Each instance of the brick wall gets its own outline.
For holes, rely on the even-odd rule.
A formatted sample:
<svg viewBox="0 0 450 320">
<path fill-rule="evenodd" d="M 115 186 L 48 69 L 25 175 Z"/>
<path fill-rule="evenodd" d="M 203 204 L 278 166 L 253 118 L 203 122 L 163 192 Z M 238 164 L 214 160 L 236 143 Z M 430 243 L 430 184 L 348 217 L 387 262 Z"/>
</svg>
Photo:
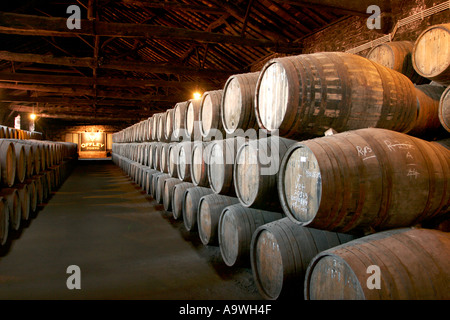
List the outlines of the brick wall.
<svg viewBox="0 0 450 320">
<path fill-rule="evenodd" d="M 358 17 L 354 16 L 340 22 L 307 38 L 302 42 L 304 46 L 304 53 L 308 53 L 328 51 L 344 51 L 356 47 L 365 43 L 383 36 L 379 31 L 371 30 L 366 25 L 367 19 L 363 17 Z M 447 10 L 425 18 L 421 21 L 416 22 L 400 27 L 394 36 L 393 41 L 399 41 L 406 40 L 415 41 L 420 34 L 427 28 L 432 25 L 443 23 L 450 23 L 450 17 L 449 10 Z M 419 0 L 415 1 L 407 0 L 391 0 L 392 6 L 392 28 L 397 21 L 446 1 L 442 1 Z M 366 52 L 362 52 L 357 54 L 365 56 Z"/>
<path fill-rule="evenodd" d="M 379 31 L 371 30 L 367 27 L 367 18 L 358 16 L 352 16 L 336 23 L 320 31 L 301 40 L 303 47 L 303 53 L 307 54 L 317 52 L 330 52 L 335 51 L 342 52 L 364 44 L 372 40 L 382 37 L 384 34 Z M 415 41 L 421 33 L 430 26 L 443 23 L 450 23 L 450 16 L 449 9 L 428 17 L 420 21 L 403 26 L 398 29 L 392 41 L 405 41 L 403 40 Z M 414 14 L 449 0 L 442 0 L 437 1 L 427 0 L 419 0 L 415 1 L 409 0 L 391 0 L 392 10 L 390 17 L 392 17 L 392 28 L 388 29 L 390 33 L 398 20 L 406 18 Z M 265 63 L 273 58 L 287 56 L 283 54 L 274 54 L 254 64 L 251 69 L 252 72 L 261 70 Z M 364 56 L 368 53 L 368 49 L 357 54 Z"/>
</svg>

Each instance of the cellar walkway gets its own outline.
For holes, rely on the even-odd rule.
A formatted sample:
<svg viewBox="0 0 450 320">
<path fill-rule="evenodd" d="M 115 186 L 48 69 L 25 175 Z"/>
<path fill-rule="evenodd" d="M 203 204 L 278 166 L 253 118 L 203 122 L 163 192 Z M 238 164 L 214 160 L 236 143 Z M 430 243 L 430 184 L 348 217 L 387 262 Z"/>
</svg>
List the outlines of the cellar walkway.
<svg viewBox="0 0 450 320">
<path fill-rule="evenodd" d="M 186 231 L 182 222 L 177 221 L 149 196 L 141 192 L 140 188 L 134 184 L 110 161 L 91 161 L 79 160 L 73 172 L 30 221 L 26 226 L 11 236 L 0 256 L 0 299 L 25 300 L 76 300 L 80 299 L 101 300 L 202 300 L 261 299 L 254 284 L 250 268 L 229 268 L 222 262 L 219 247 L 203 246 L 197 234 Z M 77 284 L 76 274 L 80 274 L 80 289 L 68 289 L 67 284 Z M 79 266 L 79 272 L 71 270 L 68 266 Z"/>
</svg>

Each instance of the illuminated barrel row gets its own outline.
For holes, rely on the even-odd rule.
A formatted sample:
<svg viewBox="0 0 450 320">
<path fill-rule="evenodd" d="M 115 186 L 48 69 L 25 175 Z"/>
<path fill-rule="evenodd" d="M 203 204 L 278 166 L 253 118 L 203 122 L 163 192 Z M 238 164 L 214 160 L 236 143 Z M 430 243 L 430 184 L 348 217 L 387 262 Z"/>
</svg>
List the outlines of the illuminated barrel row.
<svg viewBox="0 0 450 320">
<path fill-rule="evenodd" d="M 438 86 L 447 87 L 450 83 L 450 58 L 449 42 L 450 24 L 438 24 L 428 28 L 414 41 L 395 41 L 381 44 L 371 49 L 366 57 L 342 52 L 322 52 L 270 59 L 259 71 L 233 75 L 228 78 L 223 88 L 205 92 L 201 98 L 176 103 L 174 107 L 158 113 L 115 134 L 112 142 L 180 141 L 182 137 L 189 140 L 203 140 L 219 134 L 232 134 L 241 129 L 263 129 L 269 132 L 279 131 L 280 135 L 287 138 L 304 139 L 321 136 L 331 128 L 339 132 L 370 127 L 383 128 L 404 133 L 425 134 L 428 128 L 433 131 L 439 119 L 434 105 L 430 113 L 420 92 L 413 87 L 432 82 Z"/>
<path fill-rule="evenodd" d="M 26 140 L 31 139 L 38 140 L 42 139 L 42 133 L 34 131 L 28 131 L 9 127 L 0 125 L 0 139 L 6 138 L 7 139 L 15 139 Z"/>
<path fill-rule="evenodd" d="M 9 187 L 16 183 L 23 183 L 25 179 L 32 177 L 32 176 L 59 164 L 65 159 L 76 157 L 77 152 L 77 148 L 76 144 L 61 142 L 55 142 L 39 140 L 2 139 L 1 139 L 0 140 L 0 174 L 1 185 Z"/>
<path fill-rule="evenodd" d="M 441 135 L 445 113 L 439 109 L 445 89 L 442 85 L 414 84 L 403 74 L 362 57 L 339 53 L 321 53 L 274 59 L 268 62 L 260 73 L 231 76 L 221 92 L 206 92 L 199 103 L 190 101 L 179 103 L 165 114 L 156 115 L 154 138 L 144 142 L 154 145 L 153 164 L 129 161 L 124 154 L 113 155 L 113 159 L 131 169 L 134 175 L 152 187 L 152 196 L 178 219 L 183 219 L 186 230 L 198 233 L 204 245 L 219 245 L 225 263 L 230 266 L 250 261 L 255 281 L 263 297 L 276 300 L 283 292 L 303 295 L 304 281 L 308 264 L 322 251 L 338 247 L 349 240 L 358 252 L 360 244 L 351 240 L 367 233 L 378 234 L 384 230 L 426 223 L 435 219 L 444 219 L 449 211 L 449 151 L 443 147 L 411 136 L 434 138 Z M 325 281 L 311 286 L 318 289 L 323 284 L 331 298 L 341 296 L 336 283 L 325 284 L 336 275 L 323 258 L 313 278 Z M 229 138 L 224 135 L 257 128 L 264 128 L 270 133 L 280 132 L 282 138 L 271 137 L 267 139 Z M 394 274 L 386 281 L 390 286 L 404 287 L 405 295 L 416 285 Z M 357 287 L 366 283 L 351 277 L 352 265 L 345 275 L 346 279 L 352 279 L 358 298 L 372 298 L 361 294 Z M 344 133 L 324 137 L 324 133 L 331 128 Z M 264 220 L 264 208 L 279 216 Z M 422 252 L 418 247 L 413 249 L 412 261 L 421 256 Z M 384 249 L 379 250 L 380 264 L 386 263 Z M 222 134 L 221 138 L 209 142 L 213 132 Z M 200 137 L 193 134 L 195 127 L 200 129 Z M 223 199 L 230 199 L 230 205 L 213 205 L 227 202 Z M 323 298 L 317 289 L 313 298 Z M 415 297 L 427 296 L 420 291 Z M 148 174 L 149 167 L 157 171 Z M 277 139 L 276 145 L 267 142 Z M 119 139 L 116 144 L 127 144 Z M 217 114 L 223 120 L 217 123 Z M 438 277 L 448 277 L 445 272 Z M 417 270 L 406 270 L 412 274 Z"/>
<path fill-rule="evenodd" d="M 153 175 L 165 180 L 157 186 L 161 191 L 166 210 L 171 211 L 175 219 L 183 219 L 185 226 L 189 231 L 198 233 L 204 245 L 219 245 L 225 264 L 232 266 L 252 261 L 252 271 L 259 290 L 266 299 L 275 299 L 295 290 L 303 291 L 303 282 L 309 262 L 321 252 L 338 246 L 342 243 L 355 238 L 355 235 L 336 233 L 335 229 L 326 230 L 311 227 L 315 224 L 300 223 L 285 211 L 286 217 L 281 224 L 282 213 L 273 212 L 274 219 L 264 220 L 262 213 L 250 213 L 261 209 L 244 207 L 239 198 L 229 197 L 232 202 L 220 205 L 223 200 L 215 197 L 228 197 L 215 193 L 212 189 L 196 186 L 192 182 L 186 182 L 157 171 Z M 424 200 L 428 203 L 424 208 L 431 210 L 416 218 L 409 218 L 399 211 L 412 215 L 416 214 L 402 207 L 397 208 L 390 219 L 391 225 L 377 225 L 377 219 L 372 221 L 374 227 L 391 228 L 402 225 L 407 225 L 433 218 L 448 212 L 448 189 L 446 179 L 449 175 L 448 162 L 450 158 L 447 149 L 436 143 L 432 143 L 392 131 L 380 129 L 364 129 L 328 137 L 324 137 L 300 143 L 289 143 L 286 151 L 278 154 L 282 161 L 278 182 L 289 177 L 300 191 L 292 193 L 295 197 L 288 197 L 292 201 L 309 197 L 308 186 L 302 187 L 302 183 L 295 184 L 296 174 L 285 172 L 285 163 L 294 161 L 294 157 L 288 151 L 298 149 L 298 145 L 315 143 L 332 150 L 334 139 L 341 150 L 334 163 L 351 163 L 350 158 L 357 164 L 356 158 L 365 155 L 360 165 L 370 165 L 369 160 L 386 161 L 382 168 L 389 168 L 388 162 L 396 163 L 400 178 L 403 167 L 413 163 L 418 171 L 404 171 L 406 179 L 422 179 L 424 186 L 428 184 L 433 192 L 423 198 L 413 196 L 415 202 Z M 303 176 L 313 179 L 322 179 L 322 174 L 315 173 L 309 169 L 318 168 L 319 172 L 324 167 L 311 165 L 309 157 L 300 155 L 297 159 L 300 164 L 304 163 L 306 168 Z M 314 234 L 322 234 L 321 238 L 310 240 L 314 243 L 323 243 L 314 252 L 310 252 L 304 239 L 306 231 L 310 238 Z M 356 134 L 363 136 L 365 131 L 372 142 L 376 141 L 380 146 L 366 144 L 362 148 L 351 136 Z M 362 173 L 375 171 L 372 169 L 361 169 L 350 168 L 332 176 L 344 178 L 351 177 L 344 172 Z M 407 200 L 396 200 L 401 192 L 402 188 L 396 188 L 392 185 L 392 190 L 397 189 L 399 193 L 385 196 L 390 197 L 394 209 L 395 205 L 406 205 Z M 267 165 L 267 154 L 275 155 L 270 148 L 255 158 Z M 354 156 L 339 139 L 342 135 L 347 140 L 356 151 Z M 278 231 L 272 230 L 271 223 L 279 220 L 278 227 L 284 229 Z M 212 149 L 203 143 L 197 143 L 198 148 L 202 147 L 210 153 Z M 279 237 L 277 233 L 286 234 L 288 229 L 292 234 L 291 238 Z M 187 143 L 191 151 L 191 159 L 196 159 L 193 155 L 194 143 Z M 391 159 L 385 154 L 380 154 L 383 148 L 393 154 Z M 375 183 L 381 179 L 362 178 L 367 182 Z M 255 157 L 250 155 L 240 158 L 244 162 Z M 362 207 L 378 207 L 373 201 Z M 288 251 L 287 247 L 294 248 L 294 243 L 298 243 L 295 247 L 298 252 Z M 330 242 L 331 235 L 337 236 L 338 242 Z M 419 155 L 428 155 L 423 165 Z M 426 171 L 436 173 L 429 177 L 424 176 Z M 351 196 L 353 192 L 345 193 L 339 192 L 345 197 Z M 277 248 L 278 252 L 269 253 L 269 248 Z M 326 268 L 316 269 L 316 272 L 326 272 Z M 339 296 L 339 289 L 329 294 Z M 281 266 L 276 271 L 268 266 Z M 368 191 L 378 192 L 376 188 L 368 188 Z M 302 265 L 288 264 L 302 261 Z M 419 290 L 416 296 L 421 297 L 423 293 Z M 240 148 L 250 145 L 242 142 Z M 310 189 L 314 191 L 319 187 L 316 182 L 315 187 Z M 368 200 L 372 197 L 367 194 L 363 197 Z M 229 212 L 242 212 L 238 216 Z M 358 298 L 371 298 L 359 294 Z M 183 144 L 173 144 L 174 149 Z M 279 192 L 276 185 L 272 191 Z M 363 185 L 356 180 L 355 185 Z M 334 199 L 329 195 L 324 199 Z M 339 188 L 335 190 L 345 190 L 345 187 Z M 318 274 L 314 277 L 325 277 Z M 353 229 L 348 227 L 342 231 Z M 143 165 L 143 171 L 148 170 Z M 371 219 L 369 214 L 365 219 Z M 320 265 L 325 265 L 326 259 Z M 300 258 L 293 258 L 296 254 Z M 355 251 L 358 247 L 355 242 Z M 379 198 L 375 195 L 372 199 Z M 330 152 L 326 158 L 330 158 Z M 414 159 L 414 163 L 408 161 Z M 343 166 L 338 170 L 344 170 Z"/>
<path fill-rule="evenodd" d="M 56 164 L 49 166 L 42 167 L 36 164 L 35 159 L 41 164 L 39 156 L 37 156 L 43 148 L 38 148 L 32 149 L 37 145 L 48 145 L 40 142 L 39 143 L 26 145 L 7 139 L 0 139 L 2 178 L 3 185 L 0 189 L 0 246 L 6 245 L 11 232 L 19 231 L 25 223 L 34 217 L 40 205 L 44 205 L 54 191 L 58 189 L 68 176 L 75 165 L 77 157 L 76 152 L 77 148 L 76 144 L 62 143 L 64 158 Z M 29 167 L 27 158 L 34 151 L 31 168 L 36 169 L 33 171 L 27 171 Z M 20 170 L 16 170 L 17 174 L 11 174 L 17 166 L 21 166 L 21 170 L 24 170 L 25 174 Z"/>
<path fill-rule="evenodd" d="M 166 143 L 153 143 L 155 152 L 153 156 L 157 164 L 151 167 L 183 182 L 189 182 L 196 186 L 210 188 L 213 193 L 237 197 L 243 206 L 274 211 L 282 211 L 295 222 L 320 229 L 340 232 L 368 230 L 372 228 L 378 230 L 409 226 L 436 218 L 448 212 L 450 201 L 450 151 L 441 145 L 390 130 L 372 128 L 356 130 L 300 142 L 277 137 L 254 140 L 226 139 L 209 143 L 199 142 L 183 142 L 170 145 Z M 125 146 L 115 145 L 115 149 L 128 150 Z"/>
</svg>

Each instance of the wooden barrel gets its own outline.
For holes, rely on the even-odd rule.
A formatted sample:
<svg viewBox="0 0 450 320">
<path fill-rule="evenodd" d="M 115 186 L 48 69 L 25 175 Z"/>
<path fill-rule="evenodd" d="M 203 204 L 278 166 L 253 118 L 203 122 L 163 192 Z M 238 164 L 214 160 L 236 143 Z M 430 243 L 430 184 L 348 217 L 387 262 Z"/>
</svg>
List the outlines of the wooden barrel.
<svg viewBox="0 0 450 320">
<path fill-rule="evenodd" d="M 41 146 L 38 144 L 29 143 L 28 141 L 24 141 L 24 143 L 28 144 L 33 149 L 34 161 L 33 159 L 34 168 L 33 170 L 34 174 L 39 174 L 42 168 L 41 161 L 42 153 Z"/>
<path fill-rule="evenodd" d="M 40 175 L 39 174 L 40 183 L 42 187 L 43 195 L 43 204 L 49 198 L 50 194 L 50 188 L 48 184 L 47 173 L 47 171 L 42 171 Z"/>
<path fill-rule="evenodd" d="M 202 139 L 200 128 L 200 109 L 201 99 L 190 99 L 187 108 L 185 121 L 186 121 L 185 125 L 186 131 L 186 138 L 192 141 L 197 141 Z"/>
<path fill-rule="evenodd" d="M 431 26 L 422 32 L 416 40 L 413 50 L 412 56 L 412 60 L 414 68 L 418 74 L 433 81 L 437 82 L 443 85 L 450 85 L 450 23 L 445 24 L 440 24 Z"/>
<path fill-rule="evenodd" d="M 30 216 L 30 195 L 28 185 L 24 183 L 20 183 L 22 184 L 16 184 L 13 189 L 16 189 L 18 193 L 20 206 L 21 208 L 21 219 L 25 221 L 29 220 Z"/>
<path fill-rule="evenodd" d="M 48 144 L 39 142 L 35 142 L 35 143 L 39 143 L 41 146 L 41 153 L 42 151 L 41 158 L 41 171 L 45 171 L 46 170 L 50 167 L 52 166 L 50 152 L 50 148 Z"/>
<path fill-rule="evenodd" d="M 24 145 L 26 156 L 27 154 L 27 177 L 29 177 L 34 174 L 39 174 L 40 171 L 46 169 L 42 167 L 45 165 L 45 154 L 42 145 L 39 141 L 23 140 L 10 140 L 20 143 Z M 30 162 L 33 168 L 29 168 Z M 32 150 L 28 150 L 29 147 Z M 31 171 L 31 175 L 28 174 Z M 44 163 L 40 162 L 44 161 Z"/>
<path fill-rule="evenodd" d="M 442 95 L 439 103 L 439 107 L 438 114 L 440 122 L 445 129 L 449 132 L 450 132 L 450 86 L 445 89 L 445 90 Z"/>
<path fill-rule="evenodd" d="M 207 155 L 207 169 L 208 179 L 210 187 L 215 193 L 220 194 L 234 196 L 235 192 L 233 177 L 233 171 L 237 150 L 245 143 L 245 139 L 238 137 L 221 140 L 216 140 L 211 142 L 211 146 L 208 154 Z"/>
<path fill-rule="evenodd" d="M 218 222 L 218 238 L 221 254 L 224 261 L 227 266 L 250 266 L 250 253 L 252 236 L 258 227 L 273 221 L 284 218 L 284 214 L 277 212 L 266 211 L 262 210 L 243 207 L 240 203 L 224 208 L 222 213 Z"/>
<path fill-rule="evenodd" d="M 147 162 L 147 166 L 150 168 L 154 167 L 153 166 L 153 144 L 156 142 L 148 142 L 147 145 L 147 156 L 146 154 Z"/>
<path fill-rule="evenodd" d="M 450 150 L 450 138 L 445 138 L 447 139 L 441 139 L 436 141 L 432 141 L 432 143 L 438 144 Z"/>
<path fill-rule="evenodd" d="M 134 178 L 135 183 L 139 186 L 142 186 L 144 170 L 143 171 L 144 166 L 140 164 L 135 164 L 136 169 L 135 176 L 135 180 Z"/>
<path fill-rule="evenodd" d="M 155 199 L 158 204 L 163 204 L 164 186 L 164 181 L 172 177 L 169 174 L 165 173 L 164 174 L 156 176 L 156 190 Z"/>
<path fill-rule="evenodd" d="M 143 165 L 148 167 L 149 165 L 149 157 L 151 146 L 151 144 L 147 142 L 144 142 L 143 145 L 143 159 L 142 163 Z"/>
<path fill-rule="evenodd" d="M 0 246 L 1 246 L 5 245 L 8 238 L 9 230 L 9 208 L 8 204 L 6 200 L 3 196 L 0 196 Z"/>
<path fill-rule="evenodd" d="M 371 49 L 366 56 L 366 58 L 403 74 L 409 78 L 414 84 L 425 84 L 430 82 L 430 80 L 419 75 L 415 70 L 412 63 L 412 54 L 414 46 L 414 41 L 390 41 L 392 42 L 383 43 L 376 46 Z"/>
<path fill-rule="evenodd" d="M 144 150 L 144 145 L 142 143 L 138 143 L 136 147 L 136 157 L 135 161 L 140 164 L 144 163 L 143 162 L 144 155 L 143 148 Z"/>
<path fill-rule="evenodd" d="M 0 142 L 0 159 L 1 179 L 2 185 L 8 187 L 12 187 L 15 181 L 17 161 L 16 158 L 15 146 L 12 142 L 2 139 Z"/>
<path fill-rule="evenodd" d="M 30 213 L 32 213 L 36 212 L 37 208 L 38 200 L 37 190 L 35 180 L 34 181 L 31 177 L 30 179 L 25 180 L 25 182 L 27 185 L 29 193 L 30 209 Z"/>
<path fill-rule="evenodd" d="M 173 130 L 174 114 L 174 108 L 170 109 L 169 108 L 166 112 L 165 123 L 165 132 L 164 130 L 165 137 L 165 141 L 169 142 L 172 141 Z"/>
<path fill-rule="evenodd" d="M 209 184 L 207 170 L 207 162 L 206 157 L 208 152 L 211 147 L 211 143 L 207 142 L 201 142 L 199 141 L 194 143 L 192 146 L 190 165 L 190 170 L 191 170 L 190 174 L 192 182 L 195 186 L 209 187 Z"/>
<path fill-rule="evenodd" d="M 289 146 L 296 142 L 295 141 L 275 136 L 257 140 L 249 140 L 242 145 L 237 152 L 234 169 L 234 183 L 236 195 L 243 206 L 268 210 L 281 210 L 281 206 L 277 194 L 277 182 L 279 166 L 284 155 Z"/>
<path fill-rule="evenodd" d="M 329 249 L 354 239 L 351 235 L 343 234 L 299 226 L 287 218 L 283 218 L 278 220 L 262 225 L 256 229 L 253 234 L 250 246 L 250 258 L 253 276 L 256 285 L 260 293 L 265 299 L 270 300 L 297 297 L 302 297 L 305 276 L 308 265 L 313 258 L 322 251 Z"/>
<path fill-rule="evenodd" d="M 190 101 L 186 101 L 184 102 L 180 102 L 175 105 L 174 110 L 173 134 L 174 141 L 179 141 L 186 137 L 186 126 L 185 128 L 186 122 L 187 109 L 189 102 Z"/>
<path fill-rule="evenodd" d="M 174 178 L 178 178 L 178 156 L 179 152 L 178 147 L 179 143 L 172 143 L 169 145 L 168 154 L 168 173 Z"/>
<path fill-rule="evenodd" d="M 208 194 L 210 195 L 203 196 L 200 200 L 198 208 L 198 215 L 197 220 L 199 237 L 204 245 L 218 245 L 219 241 L 218 234 L 219 219 L 223 210 L 227 207 L 239 203 L 239 201 L 236 197 L 232 197 L 223 195 L 215 194 Z"/>
<path fill-rule="evenodd" d="M 21 223 L 21 206 L 19 196 L 17 189 L 13 188 L 4 188 L 0 190 L 0 194 L 6 201 L 8 205 L 9 211 L 9 220 L 10 228 L 15 231 L 19 230 Z"/>
<path fill-rule="evenodd" d="M 450 254 L 450 233 L 431 229 L 413 228 L 400 228 L 376 233 L 335 247 L 320 253 L 311 261 L 306 273 L 305 282 L 305 299 L 312 300 L 450 300 L 449 286 Z"/>
<path fill-rule="evenodd" d="M 226 133 L 231 134 L 235 133 L 239 129 L 245 131 L 249 129 L 258 129 L 258 124 L 256 120 L 254 109 L 254 97 L 257 83 L 260 71 L 248 73 L 231 75 L 224 84 L 221 108 L 221 114 L 223 126 Z"/>
<path fill-rule="evenodd" d="M 155 138 L 152 133 L 153 133 L 153 116 L 152 116 L 147 119 L 147 123 L 148 129 L 147 128 L 148 134 L 148 141 L 150 141 L 150 142 L 155 140 Z"/>
<path fill-rule="evenodd" d="M 200 116 L 199 114 L 200 128 L 201 135 L 205 141 L 205 139 L 209 139 L 214 137 L 216 140 L 223 139 L 223 135 L 224 133 L 221 115 L 221 106 L 223 94 L 223 90 L 214 90 L 205 92 L 202 97 L 200 107 Z"/>
<path fill-rule="evenodd" d="M 163 146 L 167 143 L 163 142 L 158 142 L 160 143 L 155 144 L 155 147 L 153 151 L 153 169 L 155 169 L 161 171 L 161 157 Z"/>
<path fill-rule="evenodd" d="M 166 174 L 159 171 L 156 172 L 152 174 L 152 179 L 150 191 L 151 196 L 155 199 L 156 197 L 157 188 L 158 184 L 157 185 L 157 180 L 160 175 L 164 175 Z"/>
<path fill-rule="evenodd" d="M 408 134 L 420 137 L 432 137 L 440 134 L 442 130 L 442 126 L 439 117 L 439 105 L 440 99 L 445 89 L 445 87 L 425 84 L 416 86 L 417 106 L 417 116 L 415 124 Z"/>
<path fill-rule="evenodd" d="M 160 165 L 159 169 L 161 172 L 168 173 L 168 154 L 170 143 L 165 143 L 161 146 L 160 155 Z"/>
<path fill-rule="evenodd" d="M 197 231 L 197 220 L 198 206 L 201 198 L 206 195 L 214 193 L 210 188 L 198 187 L 194 187 L 192 188 L 188 188 L 184 193 L 182 210 L 183 214 L 183 219 L 184 225 L 187 230 L 191 232 Z"/>
<path fill-rule="evenodd" d="M 401 132 L 408 132 L 414 124 L 416 117 L 416 99 L 414 85 L 406 76 L 357 55 L 338 52 L 324 52 L 272 59 L 264 65 L 258 80 L 255 96 L 255 112 L 260 127 L 272 133 L 278 130 L 281 137 L 301 139 L 323 136 L 325 131 L 331 128 L 339 132 L 362 128 L 375 127 L 388 129 Z"/>
<path fill-rule="evenodd" d="M 142 176 L 140 186 L 142 191 L 146 191 L 148 178 L 148 168 L 147 166 L 143 166 L 142 169 Z"/>
<path fill-rule="evenodd" d="M 44 201 L 44 192 L 41 178 L 41 175 L 36 175 L 32 178 L 33 180 L 36 188 L 37 204 L 39 205 L 43 203 Z"/>
<path fill-rule="evenodd" d="M 167 112 L 164 112 L 160 114 L 158 121 L 159 121 L 157 131 L 157 140 L 160 141 L 166 142 L 166 136 L 165 132 L 166 126 L 166 122 Z"/>
<path fill-rule="evenodd" d="M 156 113 L 151 117 L 153 118 L 152 129 L 152 136 L 155 141 L 161 141 L 158 139 L 159 129 L 159 120 L 162 114 L 163 113 Z"/>
<path fill-rule="evenodd" d="M 371 229 L 378 230 L 409 226 L 439 216 L 448 212 L 450 200 L 450 151 L 439 145 L 404 134 L 388 130 L 371 128 L 352 131 L 295 143 L 287 151 L 281 163 L 278 185 L 279 197 L 284 211 L 288 217 L 302 225 L 307 225 L 314 228 L 342 232 Z"/>
<path fill-rule="evenodd" d="M 179 220 L 183 218 L 183 204 L 184 194 L 187 189 L 195 187 L 191 182 L 182 182 L 182 183 L 175 185 L 173 191 L 171 205 L 172 203 L 172 213 L 175 220 Z"/>
<path fill-rule="evenodd" d="M 151 194 L 152 184 L 153 173 L 158 173 L 159 171 L 150 168 L 146 168 L 146 176 L 144 184 L 144 189 L 146 193 L 147 194 Z"/>
<path fill-rule="evenodd" d="M 178 163 L 177 167 L 178 177 L 181 180 L 186 182 L 190 182 L 192 181 L 190 172 L 192 171 L 190 170 L 191 164 L 191 158 L 192 148 L 195 142 L 191 142 L 187 141 L 188 142 L 181 142 L 178 146 Z"/>
<path fill-rule="evenodd" d="M 159 142 L 152 142 L 149 144 L 148 151 L 148 157 L 147 164 L 148 162 L 148 167 L 154 169 L 155 160 L 153 159 L 155 158 L 156 146 Z"/>
<path fill-rule="evenodd" d="M 172 177 L 164 180 L 163 195 L 163 203 L 165 211 L 172 211 L 172 206 L 173 192 L 176 185 L 179 184 L 183 183 L 182 181 L 177 178 Z"/>
<path fill-rule="evenodd" d="M 6 137 L 7 133 L 6 131 L 7 127 L 3 126 L 0 125 L 0 139 L 8 138 Z"/>
</svg>

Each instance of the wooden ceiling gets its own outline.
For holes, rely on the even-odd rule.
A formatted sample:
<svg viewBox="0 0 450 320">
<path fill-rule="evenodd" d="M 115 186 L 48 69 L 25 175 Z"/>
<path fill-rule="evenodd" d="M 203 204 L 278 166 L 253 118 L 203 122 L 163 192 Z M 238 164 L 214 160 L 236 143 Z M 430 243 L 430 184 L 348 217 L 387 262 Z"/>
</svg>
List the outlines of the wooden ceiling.
<svg viewBox="0 0 450 320">
<path fill-rule="evenodd" d="M 286 1 L 280 0 L 239 0 L 235 1 L 205 0 L 192 1 L 174 0 L 165 1 L 147 0 L 51 0 L 3 1 L 0 7 L 0 100 L 12 110 L 20 112 L 37 112 L 39 117 L 63 120 L 78 124 L 95 123 L 136 122 L 153 114 L 173 107 L 175 103 L 191 99 L 194 90 L 201 92 L 223 88 L 226 79 L 233 74 L 250 72 L 254 65 L 263 61 L 275 53 L 298 54 L 302 52 L 302 39 L 350 15 L 363 15 L 366 7 L 353 8 L 339 0 Z M 66 11 L 69 5 L 77 5 L 81 10 L 81 29 L 68 29 L 66 20 L 72 15 Z"/>
</svg>

